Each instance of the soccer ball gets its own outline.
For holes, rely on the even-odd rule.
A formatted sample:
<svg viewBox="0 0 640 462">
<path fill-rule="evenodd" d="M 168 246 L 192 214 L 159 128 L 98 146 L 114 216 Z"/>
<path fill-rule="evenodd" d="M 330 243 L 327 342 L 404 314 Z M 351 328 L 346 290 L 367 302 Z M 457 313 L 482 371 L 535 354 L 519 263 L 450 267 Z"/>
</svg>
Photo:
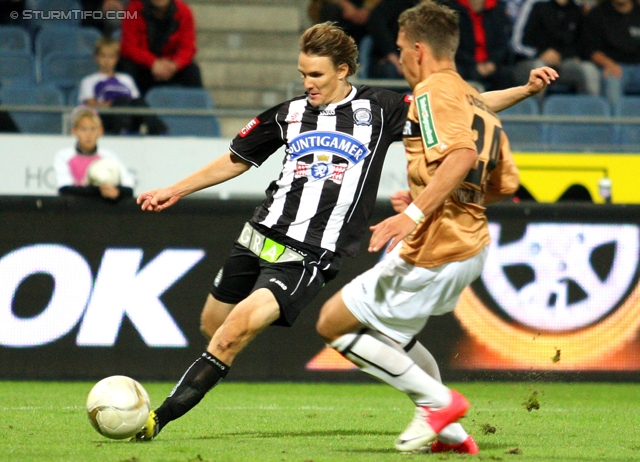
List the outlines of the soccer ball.
<svg viewBox="0 0 640 462">
<path fill-rule="evenodd" d="M 147 393 L 140 383 L 129 377 L 117 375 L 105 378 L 95 384 L 89 393 L 86 404 L 86 410 L 91 424 L 101 435 L 113 439 L 125 439 L 133 436 L 140 431 L 145 424 L 150 412 L 150 401 Z"/>
<path fill-rule="evenodd" d="M 91 185 L 98 186 L 101 184 L 106 183 L 116 186 L 120 184 L 120 171 L 117 163 L 111 159 L 99 159 L 90 164 L 87 171 L 87 179 Z"/>
</svg>

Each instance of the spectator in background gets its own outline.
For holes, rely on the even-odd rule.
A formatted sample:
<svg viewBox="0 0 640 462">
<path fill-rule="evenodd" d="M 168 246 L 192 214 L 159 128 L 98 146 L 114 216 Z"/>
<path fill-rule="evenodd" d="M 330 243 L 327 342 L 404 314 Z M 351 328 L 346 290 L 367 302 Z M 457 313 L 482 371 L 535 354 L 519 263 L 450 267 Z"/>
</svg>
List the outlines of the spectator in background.
<svg viewBox="0 0 640 462">
<path fill-rule="evenodd" d="M 314 24 L 322 23 L 327 21 L 334 22 L 340 27 L 359 44 L 362 39 L 367 33 L 367 29 L 366 25 L 368 21 L 370 13 L 380 0 L 311 0 L 308 8 L 309 16 Z"/>
<path fill-rule="evenodd" d="M 459 12 L 460 42 L 455 61 L 458 71 L 464 80 L 476 82 L 482 91 L 487 90 L 499 90 L 513 86 L 514 80 L 510 51 L 508 46 L 511 27 L 511 23 L 506 13 L 505 4 L 498 0 L 453 0 L 450 6 Z"/>
<path fill-rule="evenodd" d="M 119 57 L 120 45 L 118 41 L 105 35 L 96 42 L 94 57 L 98 64 L 99 68 L 98 72 L 84 77 L 80 84 L 78 96 L 78 104 L 96 107 L 147 107 L 146 103 L 140 97 L 140 93 L 132 77 L 125 73 L 115 72 Z M 135 116 L 123 114 L 110 114 L 103 116 L 104 131 L 108 134 L 142 133 L 155 134 L 167 133 L 167 128 L 156 116 Z"/>
<path fill-rule="evenodd" d="M 561 82 L 574 87 L 577 93 L 600 96 L 600 70 L 589 60 L 581 60 L 580 36 L 584 18 L 583 7 L 578 6 L 573 0 L 551 0 L 547 1 L 527 0 L 534 3 L 527 18 L 522 36 L 522 44 L 519 48 L 524 55 L 526 59 L 517 64 L 515 73 L 516 81 L 527 81 L 531 70 L 538 67 L 548 66 L 557 70 L 561 77 Z M 514 28 L 513 42 L 520 35 Z M 530 10 L 526 8 L 523 13 Z"/>
<path fill-rule="evenodd" d="M 618 104 L 623 94 L 640 94 L 640 6 L 633 0 L 605 0 L 591 9 L 587 15 L 583 30 L 582 39 L 586 52 L 586 56 L 602 69 L 604 90 L 604 94 L 614 107 Z"/>
<path fill-rule="evenodd" d="M 101 12 L 102 16 L 94 14 L 83 17 L 81 25 L 88 27 L 94 27 L 100 30 L 104 35 L 113 36 L 116 32 L 120 30 L 120 20 L 115 17 L 107 17 L 108 13 L 124 11 L 128 3 L 128 0 L 81 0 L 82 7 L 84 11 Z"/>
<path fill-rule="evenodd" d="M 403 11 L 418 4 L 421 0 L 382 0 L 371 12 L 367 26 L 367 30 L 372 37 L 374 42 L 369 72 L 369 77 L 373 78 L 388 79 L 399 79 L 403 78 L 402 70 L 399 61 L 399 57 L 396 42 L 398 31 L 398 18 Z"/>
<path fill-rule="evenodd" d="M 101 197 L 109 202 L 133 196 L 134 178 L 117 156 L 108 150 L 98 149 L 97 142 L 103 131 L 101 120 L 97 112 L 92 107 L 80 106 L 73 111 L 71 132 L 77 141 L 75 146 L 61 150 L 55 155 L 54 166 L 58 191 L 62 195 L 73 195 L 91 197 Z M 119 181 L 110 182 L 97 179 L 93 181 L 89 176 L 89 168 L 94 162 L 107 158 L 118 170 Z"/>
<path fill-rule="evenodd" d="M 118 70 L 132 75 L 143 97 L 151 87 L 158 85 L 180 85 L 188 87 L 202 87 L 202 81 L 199 67 L 194 61 L 196 50 L 195 25 L 192 11 L 188 5 L 181 0 L 133 0 L 127 9 L 130 14 L 122 20 L 121 49 L 121 58 Z"/>
</svg>

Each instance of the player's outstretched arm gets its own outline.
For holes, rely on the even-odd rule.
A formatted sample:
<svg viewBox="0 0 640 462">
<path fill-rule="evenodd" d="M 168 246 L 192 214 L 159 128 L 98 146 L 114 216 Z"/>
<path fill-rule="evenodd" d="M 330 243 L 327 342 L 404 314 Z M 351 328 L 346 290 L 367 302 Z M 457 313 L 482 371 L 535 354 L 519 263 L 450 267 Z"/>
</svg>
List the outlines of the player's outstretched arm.
<svg viewBox="0 0 640 462">
<path fill-rule="evenodd" d="M 159 212 L 173 205 L 182 198 L 192 193 L 223 182 L 236 177 L 245 172 L 251 167 L 251 164 L 241 159 L 233 153 L 229 152 L 206 165 L 202 168 L 172 186 L 160 189 L 153 190 L 140 194 L 137 199 L 137 203 L 140 204 L 143 211 L 152 211 Z"/>
<path fill-rule="evenodd" d="M 421 220 L 415 215 L 427 216 L 434 212 L 452 193 L 460 184 L 477 159 L 477 151 L 465 148 L 460 148 L 447 155 L 425 188 L 415 199 L 411 206 L 405 208 L 403 212 L 388 218 L 369 228 L 372 231 L 368 251 L 375 252 L 383 248 L 388 243 L 387 252 L 391 252 L 396 245 L 410 234 Z"/>
<path fill-rule="evenodd" d="M 513 87 L 506 89 L 493 91 L 482 93 L 483 98 L 487 104 L 494 112 L 498 112 L 508 108 L 531 96 L 538 94 L 559 77 L 558 72 L 549 67 L 545 66 L 531 70 L 528 82 L 524 85 Z"/>
</svg>

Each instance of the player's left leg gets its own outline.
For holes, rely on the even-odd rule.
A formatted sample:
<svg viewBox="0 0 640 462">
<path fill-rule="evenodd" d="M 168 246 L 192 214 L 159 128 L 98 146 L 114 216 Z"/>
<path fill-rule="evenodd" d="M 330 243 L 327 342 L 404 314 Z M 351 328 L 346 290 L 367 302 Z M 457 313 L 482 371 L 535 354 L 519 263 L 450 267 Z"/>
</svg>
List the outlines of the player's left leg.
<svg viewBox="0 0 640 462">
<path fill-rule="evenodd" d="M 230 367 L 237 354 L 254 338 L 264 329 L 280 317 L 280 310 L 279 305 L 273 294 L 267 289 L 258 289 L 234 308 L 216 332 L 210 342 L 206 352 L 190 366 L 161 406 L 152 413 L 146 427 L 136 439 L 141 440 L 153 439 L 163 427 L 172 421 L 181 417 L 198 404 L 209 390 L 215 387 L 228 373 Z"/>
<path fill-rule="evenodd" d="M 403 451 L 416 450 L 433 441 L 442 429 L 464 415 L 469 406 L 466 399 L 430 376 L 417 365 L 403 350 L 392 347 L 371 332 L 352 314 L 345 304 L 340 290 L 322 308 L 317 326 L 318 333 L 334 348 L 355 364 L 364 372 L 382 381 L 407 394 L 417 406 L 416 412 L 420 414 L 419 419 L 414 419 L 396 443 L 396 449 Z"/>
<path fill-rule="evenodd" d="M 437 362 L 431 353 L 415 337 L 409 341 L 406 345 L 401 345 L 388 337 L 378 332 L 369 330 L 368 333 L 396 349 L 401 349 L 407 353 L 412 360 L 423 370 L 432 377 L 442 383 L 441 376 Z M 456 422 L 450 424 L 441 430 L 438 434 L 437 439 L 432 445 L 432 452 L 438 452 L 451 451 L 450 447 L 456 447 L 459 452 L 463 450 L 476 450 L 472 453 L 477 453 L 478 449 L 477 445 L 471 436 L 466 432 L 461 424 Z M 435 444 L 435 451 L 433 450 Z"/>
<path fill-rule="evenodd" d="M 200 329 L 201 332 L 209 342 L 215 333 L 224 322 L 229 314 L 237 304 L 220 302 L 213 295 L 209 294 L 206 301 L 201 314 Z"/>
</svg>

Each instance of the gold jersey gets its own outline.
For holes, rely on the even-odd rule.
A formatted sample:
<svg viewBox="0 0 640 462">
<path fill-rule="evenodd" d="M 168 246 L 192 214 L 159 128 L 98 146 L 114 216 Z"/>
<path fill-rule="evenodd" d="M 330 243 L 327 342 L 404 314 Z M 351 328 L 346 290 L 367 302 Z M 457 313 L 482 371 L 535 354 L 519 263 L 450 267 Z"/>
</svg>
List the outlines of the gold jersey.
<svg viewBox="0 0 640 462">
<path fill-rule="evenodd" d="M 501 194 L 513 194 L 518 188 L 519 178 L 507 138 L 495 113 L 488 108 L 479 93 L 462 79 L 455 71 L 443 71 L 431 75 L 414 88 L 414 98 L 410 106 L 403 140 L 408 162 L 408 177 L 412 198 L 417 197 L 427 185 L 446 156 L 457 149 L 466 148 L 474 150 L 478 153 L 477 161 L 460 185 L 438 209 L 424 219 L 404 242 L 400 254 L 403 259 L 414 266 L 425 267 L 436 267 L 448 262 L 468 259 L 482 250 L 490 241 L 484 204 L 484 194 L 489 191 Z"/>
</svg>

